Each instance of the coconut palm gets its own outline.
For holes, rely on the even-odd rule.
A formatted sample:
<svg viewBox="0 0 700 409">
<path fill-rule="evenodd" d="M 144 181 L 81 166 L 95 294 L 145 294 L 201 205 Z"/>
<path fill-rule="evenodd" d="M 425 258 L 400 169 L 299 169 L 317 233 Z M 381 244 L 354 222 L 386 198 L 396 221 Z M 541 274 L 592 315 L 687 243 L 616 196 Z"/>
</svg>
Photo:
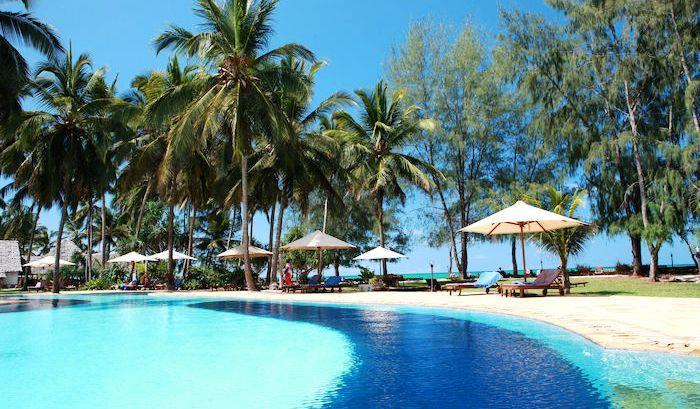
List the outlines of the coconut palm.
<svg viewBox="0 0 700 409">
<path fill-rule="evenodd" d="M 312 106 L 315 75 L 326 63 L 314 63 L 310 65 L 291 56 L 288 56 L 281 61 L 280 67 L 286 72 L 288 77 L 297 77 L 298 81 L 277 83 L 271 96 L 284 115 L 284 127 L 260 154 L 252 169 L 265 177 L 274 179 L 258 181 L 258 185 L 275 186 L 279 200 L 279 212 L 275 221 L 274 243 L 272 247 L 273 255 L 268 279 L 271 283 L 276 276 L 284 214 L 289 202 L 294 199 L 302 210 L 306 210 L 311 192 L 321 187 L 337 206 L 342 206 L 342 202 L 333 188 L 327 176 L 331 169 L 337 168 L 337 162 L 332 149 L 334 141 L 313 127 L 333 110 L 353 102 L 350 96 L 341 92 L 336 93 L 321 102 L 316 106 Z"/>
<path fill-rule="evenodd" d="M 355 92 L 361 111 L 357 119 L 347 112 L 339 111 L 333 116 L 340 126 L 340 131 L 329 131 L 333 135 L 337 135 L 344 139 L 344 162 L 354 165 L 350 172 L 356 184 L 355 189 L 357 194 L 368 194 L 375 198 L 379 246 L 385 246 L 384 210 L 385 201 L 397 198 L 403 205 L 406 197 L 404 182 L 426 191 L 430 191 L 432 184 L 429 173 L 437 171 L 422 160 L 407 153 L 406 150 L 413 139 L 423 130 L 430 130 L 433 126 L 433 121 L 418 118 L 419 107 L 404 105 L 404 93 L 396 92 L 389 96 L 385 82 L 380 81 L 372 91 L 359 90 Z M 387 274 L 386 261 L 382 260 L 382 274 Z"/>
<path fill-rule="evenodd" d="M 20 112 L 19 98 L 23 88 L 28 82 L 29 69 L 26 61 L 19 51 L 13 46 L 13 42 L 28 46 L 38 51 L 45 56 L 51 58 L 63 51 L 58 37 L 53 29 L 48 25 L 40 21 L 27 12 L 20 12 L 0 11 L 0 120 L 5 120 L 8 115 Z M 29 0 L 19 0 L 27 10 L 31 4 Z"/>
<path fill-rule="evenodd" d="M 236 159 L 241 165 L 241 184 L 242 244 L 246 250 L 244 256 L 246 285 L 250 291 L 256 290 L 247 249 L 249 244 L 248 225 L 249 221 L 248 200 L 248 160 L 256 145 L 256 139 L 267 137 L 275 133 L 280 117 L 279 111 L 270 100 L 268 93 L 271 81 L 292 79 L 281 77 L 283 73 L 275 62 L 282 55 L 293 55 L 310 61 L 314 57 L 308 49 L 296 44 L 288 44 L 276 49 L 264 52 L 272 33 L 271 18 L 277 4 L 277 0 L 230 0 L 220 5 L 213 0 L 199 0 L 196 14 L 203 19 L 203 32 L 193 33 L 182 27 L 173 26 L 154 41 L 158 52 L 168 48 L 198 59 L 209 69 L 214 69 L 216 73 L 204 72 L 190 85 L 176 90 L 160 99 L 151 111 L 155 118 L 179 115 L 177 123 L 171 130 L 174 140 L 173 145 L 179 149 L 187 149 L 208 139 L 213 139 L 212 144 L 221 147 L 225 155 Z"/>
<path fill-rule="evenodd" d="M 200 208 L 206 203 L 208 182 L 212 177 L 205 151 L 199 146 L 177 149 L 170 130 L 178 113 L 172 112 L 173 118 L 151 119 L 149 108 L 163 97 L 187 86 L 196 79 L 194 66 L 181 67 L 177 58 L 172 58 L 165 72 L 154 71 L 145 76 L 138 76 L 133 80 L 131 93 L 123 99 L 130 104 L 129 118 L 133 128 L 137 129 L 136 135 L 130 142 L 135 153 L 133 159 L 126 166 L 119 179 L 119 188 L 121 195 L 117 200 L 119 206 L 127 206 L 126 211 L 135 204 L 140 202 L 134 234 L 134 238 L 138 243 L 146 203 L 152 188 L 156 189 L 160 195 L 168 204 L 168 250 L 174 247 L 174 207 L 186 200 L 195 201 Z M 174 261 L 171 253 L 168 262 L 168 275 L 166 280 L 169 287 L 174 286 Z M 189 172 L 180 172 L 186 167 Z"/>
<path fill-rule="evenodd" d="M 585 226 L 573 227 L 540 233 L 533 236 L 537 244 L 543 249 L 559 257 L 560 261 L 561 270 L 564 277 L 564 282 L 567 294 L 570 290 L 570 281 L 567 266 L 568 261 L 571 256 L 575 256 L 583 252 L 585 243 L 592 237 L 593 227 L 586 225 Z M 550 187 L 546 192 L 542 200 L 538 200 L 527 196 L 526 200 L 534 205 L 551 211 L 558 214 L 573 218 L 576 211 L 584 202 L 585 191 L 562 192 Z"/>
<path fill-rule="evenodd" d="M 80 55 L 74 62 L 71 50 L 64 57 L 50 59 L 39 66 L 32 90 L 46 110 L 24 113 L 12 143 L 4 150 L 0 159 L 5 166 L 19 157 L 23 158 L 21 162 L 7 168 L 13 171 L 13 183 L 17 186 L 26 185 L 27 193 L 38 203 L 57 203 L 61 209 L 56 245 L 56 265 L 60 252 L 60 248 L 68 207 L 75 208 L 82 202 L 88 199 L 103 165 L 104 141 L 99 139 L 101 123 L 97 114 L 113 102 L 104 86 L 104 68 L 92 72 L 92 63 L 87 55 Z M 58 293 L 61 278 L 57 275 L 53 291 Z"/>
</svg>

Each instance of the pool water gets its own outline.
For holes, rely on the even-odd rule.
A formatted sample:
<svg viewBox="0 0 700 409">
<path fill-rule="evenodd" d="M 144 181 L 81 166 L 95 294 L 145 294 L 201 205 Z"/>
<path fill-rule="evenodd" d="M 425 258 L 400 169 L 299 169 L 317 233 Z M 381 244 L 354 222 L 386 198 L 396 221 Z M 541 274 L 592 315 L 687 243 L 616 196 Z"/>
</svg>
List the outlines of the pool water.
<svg viewBox="0 0 700 409">
<path fill-rule="evenodd" d="M 306 408 L 310 407 L 349 408 L 390 407 L 412 408 L 503 407 L 541 408 L 656 407 L 700 407 L 700 358 L 671 355 L 605 350 L 581 337 L 551 325 L 502 315 L 424 308 L 348 306 L 324 306 L 296 303 L 247 302 L 218 299 L 174 298 L 131 295 L 59 296 L 0 308 L 0 408 Z"/>
</svg>

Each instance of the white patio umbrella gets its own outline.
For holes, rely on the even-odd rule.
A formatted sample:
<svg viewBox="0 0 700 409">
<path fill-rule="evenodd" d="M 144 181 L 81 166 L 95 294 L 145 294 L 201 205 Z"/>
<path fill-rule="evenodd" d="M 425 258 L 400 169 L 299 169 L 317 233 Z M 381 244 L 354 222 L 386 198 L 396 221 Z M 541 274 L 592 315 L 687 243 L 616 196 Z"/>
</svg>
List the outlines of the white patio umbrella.
<svg viewBox="0 0 700 409">
<path fill-rule="evenodd" d="M 244 245 L 239 245 L 235 247 L 227 250 L 217 255 L 218 258 L 227 259 L 244 259 Z M 270 257 L 273 253 L 269 251 L 253 246 L 248 246 L 249 257 L 253 258 Z"/>
<path fill-rule="evenodd" d="M 25 267 L 53 267 L 55 263 L 55 259 L 54 256 L 46 256 L 42 258 L 23 265 Z M 75 266 L 76 264 L 72 262 L 61 259 L 59 259 L 59 267 L 66 266 Z"/>
<path fill-rule="evenodd" d="M 322 266 L 321 251 L 328 249 L 353 249 L 357 247 L 345 242 L 337 238 L 317 230 L 305 236 L 282 247 L 285 250 L 316 250 L 318 257 L 318 274 L 322 276 Z"/>
<path fill-rule="evenodd" d="M 392 259 L 403 258 L 407 256 L 379 246 L 354 258 L 354 260 L 371 260 Z"/>
<path fill-rule="evenodd" d="M 146 270 L 147 272 L 147 261 L 158 261 L 154 257 L 144 255 L 134 251 L 128 253 L 114 258 L 106 261 L 109 263 L 128 263 L 134 266 L 136 262 L 145 262 Z M 132 275 L 134 272 L 133 267 L 132 269 Z"/>
<path fill-rule="evenodd" d="M 406 256 L 380 246 L 373 249 L 362 254 L 354 258 L 354 260 L 378 260 L 395 259 L 402 258 L 406 257 Z"/>
<path fill-rule="evenodd" d="M 169 251 L 165 249 L 165 251 L 147 256 L 150 258 L 159 261 L 168 260 L 169 256 Z M 186 254 L 173 250 L 173 259 L 176 260 L 197 260 L 197 259 Z"/>
<path fill-rule="evenodd" d="M 524 275 L 524 279 L 527 280 L 527 274 L 524 239 L 524 234 L 528 233 L 545 232 L 565 228 L 581 226 L 587 225 L 587 223 L 529 205 L 522 201 L 518 201 L 513 205 L 457 231 L 464 232 L 480 233 L 489 236 L 507 234 L 520 234 Z"/>
<path fill-rule="evenodd" d="M 149 261 L 157 261 L 153 258 L 151 256 L 147 256 L 134 251 L 128 253 L 114 258 L 107 261 L 109 263 L 131 263 Z"/>
</svg>

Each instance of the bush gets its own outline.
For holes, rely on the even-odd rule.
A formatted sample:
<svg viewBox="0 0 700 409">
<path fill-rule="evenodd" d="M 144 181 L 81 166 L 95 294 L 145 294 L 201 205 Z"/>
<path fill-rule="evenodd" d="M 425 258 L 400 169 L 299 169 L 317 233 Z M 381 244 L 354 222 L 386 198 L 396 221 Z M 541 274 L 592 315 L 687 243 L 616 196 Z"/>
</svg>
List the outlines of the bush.
<svg viewBox="0 0 700 409">
<path fill-rule="evenodd" d="M 593 270 L 590 266 L 582 265 L 577 265 L 576 268 L 578 275 L 592 275 L 593 271 Z"/>
<path fill-rule="evenodd" d="M 370 279 L 371 279 L 376 276 L 375 275 L 373 271 L 365 267 L 361 266 L 360 267 L 360 275 L 359 273 L 360 282 L 364 283 L 368 283 Z"/>
<path fill-rule="evenodd" d="M 399 275 L 391 274 L 386 274 L 388 275 L 384 275 L 380 276 L 381 279 L 385 287 L 394 287 L 398 286 L 399 281 L 403 281 L 403 276 Z"/>
<path fill-rule="evenodd" d="M 198 290 L 203 288 L 201 283 L 199 281 L 191 279 L 189 279 L 183 283 L 182 288 L 185 290 Z"/>
<path fill-rule="evenodd" d="M 618 262 L 615 267 L 615 272 L 618 274 L 622 274 L 627 275 L 631 274 L 632 270 L 633 270 L 631 266 L 627 264 L 621 263 Z"/>
<path fill-rule="evenodd" d="M 381 291 L 386 289 L 386 286 L 384 282 L 381 277 L 374 277 L 370 279 L 369 280 L 369 284 L 371 287 L 373 291 Z"/>
<path fill-rule="evenodd" d="M 96 278 L 91 280 L 86 283 L 86 288 L 89 290 L 108 290 L 112 288 L 113 282 L 105 278 Z"/>
</svg>

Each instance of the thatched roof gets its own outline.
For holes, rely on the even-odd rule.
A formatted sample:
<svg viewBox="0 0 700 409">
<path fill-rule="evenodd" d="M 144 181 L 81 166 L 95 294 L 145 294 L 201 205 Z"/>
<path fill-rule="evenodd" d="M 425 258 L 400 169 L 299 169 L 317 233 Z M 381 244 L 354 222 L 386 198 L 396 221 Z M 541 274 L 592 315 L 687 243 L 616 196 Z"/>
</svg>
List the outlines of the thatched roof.
<svg viewBox="0 0 700 409">
<path fill-rule="evenodd" d="M 20 253 L 18 241 L 14 240 L 0 240 L 0 273 L 14 272 L 18 272 L 22 271 Z"/>
<path fill-rule="evenodd" d="M 83 254 L 81 250 L 72 240 L 68 239 L 64 239 L 61 241 L 60 258 L 67 261 L 71 261 L 72 258 L 75 253 Z M 54 245 L 47 255 L 51 256 L 55 256 L 55 247 Z"/>
</svg>

